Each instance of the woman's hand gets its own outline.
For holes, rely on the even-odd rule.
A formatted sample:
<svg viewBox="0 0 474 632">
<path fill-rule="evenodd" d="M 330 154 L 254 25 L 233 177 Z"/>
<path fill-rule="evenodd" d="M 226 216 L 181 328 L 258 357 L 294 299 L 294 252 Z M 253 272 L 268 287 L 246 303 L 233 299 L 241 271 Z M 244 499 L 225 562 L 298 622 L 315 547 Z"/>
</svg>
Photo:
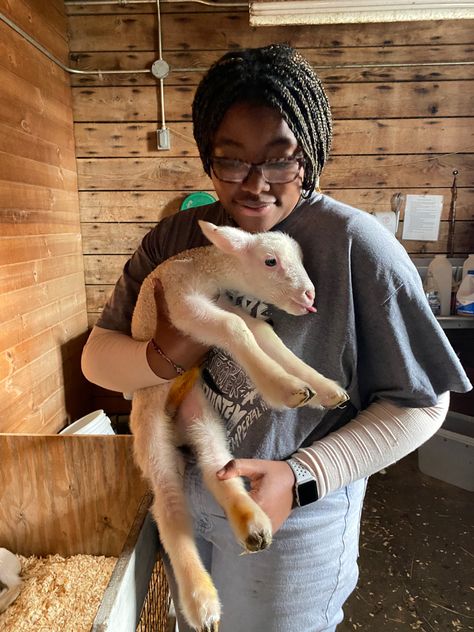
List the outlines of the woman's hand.
<svg viewBox="0 0 474 632">
<path fill-rule="evenodd" d="M 242 476 L 250 479 L 250 495 L 266 513 L 272 522 L 273 533 L 275 534 L 291 513 L 293 502 L 293 490 L 295 478 L 291 467 L 284 461 L 259 460 L 255 459 L 235 459 L 227 463 L 216 475 L 221 481 L 237 476 Z"/>
<path fill-rule="evenodd" d="M 157 314 L 157 325 L 154 337 L 155 342 L 167 357 L 171 359 L 173 363 L 184 369 L 188 369 L 198 364 L 208 350 L 206 346 L 193 340 L 175 328 L 171 322 L 162 285 L 159 279 L 154 279 L 154 292 Z M 167 379 L 172 379 L 176 377 L 177 373 L 172 364 L 168 362 L 149 344 L 147 351 L 147 360 L 152 370 L 161 377 Z"/>
</svg>

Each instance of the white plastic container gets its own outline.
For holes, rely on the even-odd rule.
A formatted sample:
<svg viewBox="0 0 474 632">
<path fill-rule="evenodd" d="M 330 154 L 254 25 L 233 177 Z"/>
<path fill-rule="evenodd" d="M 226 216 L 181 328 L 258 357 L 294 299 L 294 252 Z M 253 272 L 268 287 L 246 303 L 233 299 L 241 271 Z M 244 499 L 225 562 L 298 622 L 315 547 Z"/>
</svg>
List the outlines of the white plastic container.
<svg viewBox="0 0 474 632">
<path fill-rule="evenodd" d="M 439 296 L 440 304 L 440 316 L 449 316 L 451 309 L 451 298 L 453 279 L 453 268 L 447 257 L 444 253 L 443 255 L 435 255 L 435 258 L 429 263 L 427 274 L 431 274 L 436 285 Z"/>
<path fill-rule="evenodd" d="M 115 434 L 111 425 L 111 421 L 110 420 L 103 410 L 97 410 L 85 416 L 71 424 L 61 431 L 59 434 L 64 435 L 78 434 L 99 435 Z"/>
<path fill-rule="evenodd" d="M 474 254 L 469 254 L 468 258 L 465 261 L 463 265 L 462 275 L 462 279 L 461 280 L 466 276 L 468 271 L 470 270 L 474 270 Z"/>
<path fill-rule="evenodd" d="M 453 412 L 449 412 L 442 427 L 434 436 L 418 449 L 418 461 L 419 469 L 425 474 L 469 491 L 474 491 L 474 417 Z"/>
<path fill-rule="evenodd" d="M 468 270 L 460 285 L 456 295 L 456 313 L 457 315 L 474 317 L 474 268 L 469 270 Z"/>
</svg>

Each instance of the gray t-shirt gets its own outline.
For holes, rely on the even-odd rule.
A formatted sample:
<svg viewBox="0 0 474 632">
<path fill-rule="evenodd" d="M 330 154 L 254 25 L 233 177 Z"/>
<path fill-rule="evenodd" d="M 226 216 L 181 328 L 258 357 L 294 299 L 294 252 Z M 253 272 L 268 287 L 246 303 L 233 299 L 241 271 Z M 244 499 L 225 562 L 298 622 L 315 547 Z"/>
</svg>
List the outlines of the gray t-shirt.
<svg viewBox="0 0 474 632">
<path fill-rule="evenodd" d="M 404 407 L 421 407 L 435 404 L 440 394 L 449 390 L 464 392 L 470 389 L 470 384 L 447 338 L 432 314 L 424 295 L 419 275 L 404 249 L 393 236 L 370 215 L 317 193 L 307 200 L 301 200 L 291 214 L 273 229 L 289 233 L 302 247 L 304 264 L 315 286 L 317 313 L 300 316 L 292 316 L 249 297 L 232 295 L 233 300 L 255 316 L 267 319 L 288 347 L 311 366 L 344 386 L 350 394 L 351 402 L 345 409 L 326 412 L 307 408 L 281 411 L 270 411 L 238 365 L 221 350 L 212 348 L 204 364 L 203 375 L 206 394 L 226 424 L 231 450 L 236 457 L 283 459 L 347 422 L 376 398 L 383 398 Z M 102 327 L 130 333 L 131 317 L 141 281 L 162 261 L 183 250 L 208 243 L 199 229 L 196 219 L 204 219 L 217 224 L 234 224 L 221 205 L 217 203 L 176 214 L 163 220 L 145 236 L 140 247 L 126 265 L 119 281 L 97 324 Z"/>
</svg>

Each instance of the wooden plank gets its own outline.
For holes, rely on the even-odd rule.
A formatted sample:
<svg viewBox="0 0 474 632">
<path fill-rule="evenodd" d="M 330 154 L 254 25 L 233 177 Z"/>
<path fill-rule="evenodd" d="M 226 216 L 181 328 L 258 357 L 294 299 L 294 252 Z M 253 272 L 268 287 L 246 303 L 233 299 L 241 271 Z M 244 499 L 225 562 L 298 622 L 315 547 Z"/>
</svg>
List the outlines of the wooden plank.
<svg viewBox="0 0 474 632">
<path fill-rule="evenodd" d="M 19 130 L 23 130 L 32 137 L 39 138 L 48 138 L 52 139 L 61 147 L 64 152 L 69 152 L 74 151 L 74 140 L 72 132 L 72 116 L 69 124 L 63 124 L 49 118 L 47 112 L 38 113 L 32 110 L 27 103 L 16 102 L 13 108 L 12 104 L 15 100 L 4 100 L 0 92 L 0 117 L 3 122 L 13 128 Z"/>
<path fill-rule="evenodd" d="M 71 109 L 71 94 L 68 74 L 38 50 L 17 34 L 5 23 L 0 22 L 0 66 L 10 71 L 30 84 L 41 89 L 41 91 L 58 100 L 66 106 Z"/>
<path fill-rule="evenodd" d="M 16 433 L 29 433 L 48 434 L 55 433 L 66 424 L 67 414 L 65 406 L 64 389 L 60 371 L 56 369 L 55 373 L 45 376 L 40 380 L 30 392 L 10 401 L 5 402 L 2 406 L 2 415 L 0 421 L 0 431 Z M 59 427 L 52 428 L 52 424 L 56 424 L 59 418 L 60 422 Z"/>
<path fill-rule="evenodd" d="M 9 102 L 12 107 L 21 104 L 27 106 L 29 110 L 39 114 L 45 113 L 47 117 L 58 125 L 69 126 L 71 123 L 71 108 L 47 93 L 42 91 L 41 87 L 37 87 L 7 69 L 0 66 L 0 80 L 2 83 L 2 101 Z M 25 129 L 24 125 L 21 129 Z"/>
<path fill-rule="evenodd" d="M 91 286 L 86 286 L 87 306 L 87 310 L 91 312 L 101 312 L 113 290 L 114 286 L 112 285 L 93 285 Z"/>
<path fill-rule="evenodd" d="M 369 212 L 377 211 L 389 210 L 391 197 L 398 192 L 396 189 L 325 189 L 323 192 L 340 201 L 358 208 Z M 457 220 L 474 220 L 474 189 L 464 188 L 466 189 L 459 189 L 456 205 L 456 214 Z M 450 188 L 426 188 L 416 189 L 403 187 L 402 192 L 405 194 L 428 195 L 443 195 L 444 199 L 442 219 L 446 221 L 449 217 L 449 212 L 451 197 L 451 193 Z"/>
<path fill-rule="evenodd" d="M 12 155 L 25 158 L 53 166 L 70 170 L 75 172 L 75 155 L 73 149 L 63 148 L 53 140 L 49 140 L 26 133 L 8 125 L 0 124 L 0 151 Z"/>
<path fill-rule="evenodd" d="M 334 124 L 334 139 L 331 154 L 336 155 L 434 153 L 471 152 L 474 147 L 474 130 L 471 118 L 466 117 L 458 118 L 417 118 L 337 120 Z M 163 155 L 163 151 L 157 149 L 156 136 L 157 123 L 120 123 L 76 123 L 74 127 L 75 131 L 77 157 L 126 157 Z M 193 136 L 191 123 L 174 123 L 170 126 L 171 138 L 171 150 L 166 152 L 166 156 L 199 156 Z"/>
<path fill-rule="evenodd" d="M 459 170 L 458 184 L 459 188 L 472 186 L 474 179 L 474 154 L 469 154 L 453 155 L 403 156 L 399 155 L 360 156 L 356 162 L 351 156 L 340 156 L 330 159 L 321 178 L 321 185 L 324 189 L 351 188 L 357 182 L 357 188 L 418 188 L 445 187 L 451 185 L 453 168 Z M 132 189 L 163 190 L 206 190 L 209 186 L 209 179 L 203 172 L 199 158 L 188 157 L 184 158 L 144 158 L 129 160 L 125 158 L 107 159 L 78 159 L 78 178 L 80 190 L 128 190 Z"/>
<path fill-rule="evenodd" d="M 8 264 L 0 266 L 0 294 L 14 291 L 29 287 L 38 283 L 43 283 L 81 271 L 83 263 L 81 251 L 74 254 L 69 254 L 31 261 L 22 262 L 14 264 Z"/>
<path fill-rule="evenodd" d="M 129 254 L 135 251 L 144 236 L 156 223 L 133 223 L 119 224 L 105 223 L 103 224 L 83 224 L 83 250 L 84 254 Z"/>
<path fill-rule="evenodd" d="M 54 188 L 60 188 L 62 185 L 65 189 L 73 191 L 77 190 L 77 182 L 75 170 L 69 170 L 60 166 L 56 166 L 17 156 L 0 151 L 0 172 L 3 180 L 15 182 L 24 182 L 30 184 L 42 186 L 47 186 L 49 182 Z"/>
<path fill-rule="evenodd" d="M 157 123 L 120 123 L 75 123 L 76 153 L 77 157 L 131 157 L 140 156 L 163 155 L 163 151 L 157 148 L 157 137 L 156 130 L 161 126 Z M 191 123 L 174 123 L 170 128 L 170 141 L 171 149 L 165 153 L 169 156 L 176 156 L 199 155 L 193 136 Z"/>
<path fill-rule="evenodd" d="M 178 211 L 183 200 L 189 192 L 149 191 L 80 191 L 81 217 L 82 222 L 156 222 L 163 217 Z M 344 189 L 335 190 L 324 188 L 324 192 L 343 202 L 368 211 L 389 209 L 391 196 L 400 190 L 390 188 Z M 456 207 L 458 220 L 474 219 L 474 188 L 459 188 Z M 449 202 L 451 194 L 448 181 L 446 188 L 418 188 L 403 187 L 402 192 L 406 194 L 433 195 L 445 195 L 445 202 L 443 212 L 443 219 L 448 219 Z M 209 189 L 205 190 L 216 197 L 215 191 Z"/>
<path fill-rule="evenodd" d="M 123 222 L 138 221 L 155 222 L 178 211 L 183 201 L 189 192 L 171 191 L 173 192 L 162 191 L 158 193 L 153 191 L 81 191 L 79 195 L 81 210 L 81 222 Z M 215 192 L 208 190 L 211 194 L 215 196 Z"/>
<path fill-rule="evenodd" d="M 52 235 L 31 236 L 27 242 L 23 236 L 2 238 L 2 246 L 0 249 L 0 266 L 22 262 L 30 261 L 71 254 L 76 254 L 81 252 L 81 238 L 79 234 L 56 234 Z"/>
<path fill-rule="evenodd" d="M 452 45 L 441 46 L 382 46 L 378 47 L 362 46 L 319 48 L 300 48 L 301 52 L 314 67 L 322 81 L 334 83 L 364 81 L 386 82 L 401 81 L 437 81 L 474 79 L 474 67 L 469 65 L 449 66 L 437 65 L 423 66 L 422 63 L 463 62 L 472 56 L 472 45 Z M 106 52 L 91 50 L 85 52 L 70 54 L 70 66 L 82 70 L 133 70 L 150 69 L 157 56 L 156 49 L 148 51 L 118 51 Z M 170 67 L 170 73 L 165 79 L 165 86 L 180 85 L 196 86 L 204 75 L 202 69 L 206 69 L 221 56 L 222 51 L 206 50 L 172 51 L 165 48 L 162 54 Z M 99 86 L 115 85 L 156 86 L 156 80 L 151 72 L 146 74 L 94 75 L 71 75 L 71 85 L 77 87 L 94 85 Z M 414 67 L 386 67 L 371 68 L 370 64 L 384 64 L 382 63 L 421 64 Z M 335 66 L 361 64 L 362 68 L 339 68 Z M 180 69 L 195 69 L 191 72 L 180 71 Z"/>
<path fill-rule="evenodd" d="M 118 255 L 115 254 L 111 255 L 84 255 L 85 284 L 114 284 L 119 278 L 126 262 L 129 258 L 129 254 Z"/>
<path fill-rule="evenodd" d="M 402 244 L 410 254 L 421 254 L 444 253 L 448 252 L 448 244 L 449 222 L 441 222 L 439 237 L 436 242 L 404 240 L 401 239 L 403 228 L 403 222 L 400 222 L 399 229 L 397 233 Z M 454 235 L 454 256 L 466 256 L 471 253 L 474 242 L 474 222 L 457 222 Z"/>
<path fill-rule="evenodd" d="M 60 60 L 67 64 L 68 47 L 66 35 L 66 22 L 64 16 L 62 19 L 51 2 L 45 2 L 41 0 L 0 0 L 0 7 L 1 11 L 21 28 L 35 39 Z"/>
<path fill-rule="evenodd" d="M 66 12 L 67 16 L 76 15 L 83 15 L 88 14 L 92 15 L 109 14 L 149 14 L 156 15 L 157 9 L 156 2 L 141 3 L 137 5 L 131 5 L 125 2 L 121 4 L 114 5 L 112 9 L 110 5 L 102 4 L 97 5 L 93 4 L 87 0 L 84 0 L 84 2 L 78 5 L 65 4 Z M 175 0 L 161 0 L 160 7 L 162 13 L 175 13 L 177 9 Z M 196 5 L 192 0 L 189 2 L 183 2 L 179 1 L 179 9 L 185 12 L 189 12 L 196 11 Z M 228 11 L 229 7 L 219 7 L 217 4 L 211 8 L 214 11 Z M 237 7 L 232 9 L 234 11 L 238 10 L 244 12 L 248 15 L 248 7 Z"/>
<path fill-rule="evenodd" d="M 85 289 L 76 287 L 71 294 L 62 297 L 44 306 L 31 305 L 25 313 L 18 313 L 9 320 L 4 321 L 0 330 L 0 355 L 7 351 L 3 357 L 3 363 L 0 372 L 0 380 L 11 374 L 20 367 L 15 360 L 15 349 L 47 331 L 52 332 L 48 336 L 53 336 L 51 346 L 54 346 L 60 339 L 65 344 L 68 335 L 72 338 L 85 331 L 86 326 L 85 315 Z M 71 319 L 77 319 L 70 322 L 75 323 L 74 327 L 64 324 Z"/>
<path fill-rule="evenodd" d="M 46 310 L 59 311 L 59 301 L 64 298 L 76 293 L 78 305 L 83 299 L 83 278 L 82 269 L 73 274 L 66 276 L 62 276 L 47 282 L 33 285 L 17 291 L 4 294 L 0 305 L 0 322 L 6 322 L 18 316 L 40 308 L 41 307 Z"/>
<path fill-rule="evenodd" d="M 360 156 L 356 162 L 349 156 L 340 156 L 330 160 L 321 177 L 321 184 L 323 188 L 331 189 L 338 188 L 350 188 L 356 181 L 359 188 L 386 187 L 403 189 L 411 187 L 419 187 L 426 188 L 451 186 L 453 169 L 458 169 L 460 173 L 458 177 L 458 187 L 471 187 L 474 180 L 474 154 L 457 155 L 400 156 L 396 155 L 378 156 Z"/>
<path fill-rule="evenodd" d="M 7 210 L 25 210 L 79 212 L 77 191 L 67 191 L 62 188 L 57 189 L 51 186 L 46 186 L 42 187 L 28 184 L 21 182 L 7 182 L 0 180 L 0 208 Z"/>
<path fill-rule="evenodd" d="M 113 159 L 78 159 L 78 180 L 79 190 L 125 190 L 136 189 L 159 190 L 204 190 L 209 188 L 209 178 L 204 174 L 200 160 L 196 158 L 136 158 L 132 160 L 124 158 L 117 158 Z"/>
<path fill-rule="evenodd" d="M 64 555 L 85 554 L 118 556 L 147 487 L 133 462 L 132 436 L 18 436 L 0 435 L 2 459 L 0 463 L 0 485 L 3 494 L 0 509 L 0 544 L 16 553 L 42 555 L 54 553 Z"/>
<path fill-rule="evenodd" d="M 381 112 L 385 118 L 399 118 L 402 111 L 405 118 L 422 117 L 452 117 L 471 116 L 474 104 L 472 81 L 451 81 L 450 82 L 382 83 L 357 83 L 353 84 L 329 83 L 326 86 L 335 120 L 346 119 L 380 118 Z M 141 87 L 107 87 L 99 88 L 92 86 L 88 88 L 73 88 L 74 110 L 74 118 L 76 122 L 131 122 L 156 121 L 159 110 L 157 88 L 145 86 Z M 189 86 L 171 86 L 165 90 L 165 109 L 168 122 L 185 121 L 190 120 L 194 88 Z"/>
<path fill-rule="evenodd" d="M 194 49 L 223 50 L 257 46 L 286 41 L 296 47 L 372 46 L 450 44 L 471 44 L 474 20 L 450 20 L 448 29 L 443 21 L 428 21 L 391 23 L 389 32 L 378 23 L 293 26 L 291 30 L 278 27 L 253 28 L 249 26 L 248 12 L 214 12 L 212 8 L 187 13 L 177 8 L 178 12 L 162 15 L 162 29 L 165 48 L 171 50 L 189 50 L 189 37 L 192 32 L 192 45 Z M 107 51 L 117 50 L 117 42 L 123 42 L 123 50 L 151 50 L 155 49 L 156 27 L 155 15 L 140 15 L 131 13 L 127 15 L 86 15 L 69 17 L 70 47 L 71 52 L 89 51 L 92 41 L 96 50 Z"/>
<path fill-rule="evenodd" d="M 76 234 L 79 230 L 79 218 L 77 213 L 41 211 L 27 211 L 7 209 L 3 210 L 0 219 L 0 232 L 3 237 L 24 235 L 23 236 L 71 232 Z"/>
<path fill-rule="evenodd" d="M 85 303 L 76 303 L 74 314 L 68 318 L 66 314 L 60 321 L 56 321 L 51 327 L 43 329 L 30 337 L 31 331 L 25 332 L 25 337 L 17 341 L 10 340 L 8 349 L 0 352 L 0 373 L 1 379 L 9 377 L 49 351 L 53 348 L 65 344 L 69 338 L 79 335 L 86 330 Z M 3 331 L 0 335 L 0 345 L 3 337 Z"/>
</svg>

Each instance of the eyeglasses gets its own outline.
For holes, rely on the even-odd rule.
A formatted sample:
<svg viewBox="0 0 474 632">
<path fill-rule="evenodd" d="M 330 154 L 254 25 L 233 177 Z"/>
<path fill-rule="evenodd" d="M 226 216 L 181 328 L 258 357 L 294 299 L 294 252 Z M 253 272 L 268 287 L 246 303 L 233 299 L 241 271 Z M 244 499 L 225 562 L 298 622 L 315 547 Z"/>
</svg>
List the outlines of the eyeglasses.
<svg viewBox="0 0 474 632">
<path fill-rule="evenodd" d="M 288 158 L 271 160 L 265 161 L 261 163 L 250 163 L 234 159 L 222 157 L 213 157 L 211 160 L 212 169 L 216 177 L 223 182 L 234 183 L 242 183 L 249 175 L 253 169 L 257 169 L 265 181 L 270 184 L 282 184 L 294 181 L 297 177 L 301 168 L 304 164 L 304 160 L 302 156 L 293 156 Z"/>
</svg>

